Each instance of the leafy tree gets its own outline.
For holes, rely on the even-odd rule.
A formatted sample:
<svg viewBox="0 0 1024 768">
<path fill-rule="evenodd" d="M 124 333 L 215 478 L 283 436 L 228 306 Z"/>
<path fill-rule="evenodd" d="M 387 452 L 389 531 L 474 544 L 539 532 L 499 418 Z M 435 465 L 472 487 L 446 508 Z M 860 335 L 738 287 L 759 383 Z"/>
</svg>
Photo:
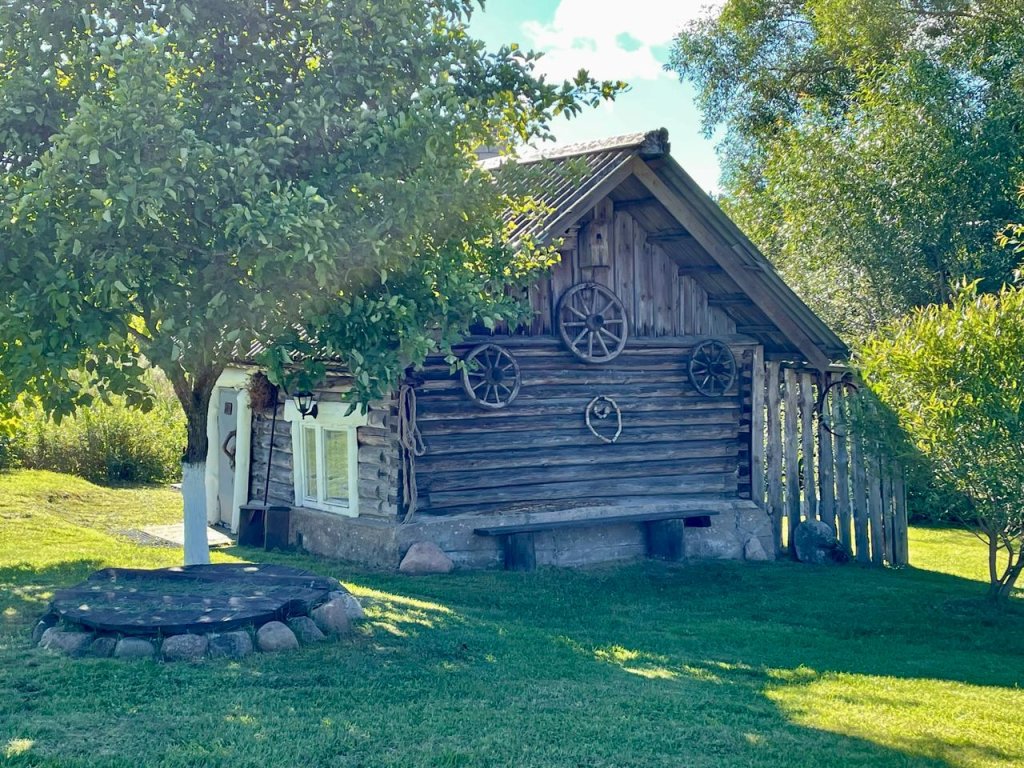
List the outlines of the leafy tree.
<svg viewBox="0 0 1024 768">
<path fill-rule="evenodd" d="M 552 261 L 552 253 L 523 242 L 514 254 L 503 241 L 502 211 L 515 201 L 500 198 L 491 177 L 476 167 L 474 150 L 483 144 L 504 146 L 546 133 L 550 118 L 613 95 L 622 84 L 595 82 L 581 72 L 574 82 L 552 85 L 532 73 L 536 56 L 509 46 L 491 54 L 465 32 L 473 0 L 204 0 L 200 3 L 105 0 L 95 3 L 0 3 L 0 392 L 34 394 L 56 418 L 115 394 L 144 409 L 153 405 L 143 372 L 150 363 L 166 373 L 186 414 L 187 442 L 184 453 L 186 562 L 207 560 L 203 483 L 207 410 L 213 386 L 226 363 L 259 343 L 276 375 L 302 384 L 323 372 L 315 363 L 293 356 L 294 343 L 343 358 L 352 372 L 358 401 L 385 392 L 405 367 L 449 346 L 473 321 L 494 322 L 519 312 L 515 290 Z"/>
<path fill-rule="evenodd" d="M 1024 14 L 1023 0 L 913 0 L 728 0 L 720 11 L 695 22 L 676 39 L 670 67 L 696 85 L 707 133 L 721 128 L 726 207 L 811 305 L 840 332 L 857 339 L 916 305 L 949 299 L 951 286 L 964 277 L 982 279 L 982 289 L 995 290 L 1010 276 L 1016 261 L 993 240 L 1014 213 L 1014 181 L 1024 167 L 1024 37 L 1004 21 Z"/>
<path fill-rule="evenodd" d="M 1024 287 L 1007 286 L 995 294 L 979 294 L 977 283 L 964 284 L 948 304 L 923 307 L 866 342 L 858 352 L 858 363 L 871 390 L 896 417 L 912 447 L 926 463 L 938 483 L 967 502 L 961 521 L 988 542 L 991 598 L 1001 601 L 1009 597 L 1024 567 L 1024 341 Z M 883 429 L 874 434 L 895 435 L 895 430 Z"/>
</svg>

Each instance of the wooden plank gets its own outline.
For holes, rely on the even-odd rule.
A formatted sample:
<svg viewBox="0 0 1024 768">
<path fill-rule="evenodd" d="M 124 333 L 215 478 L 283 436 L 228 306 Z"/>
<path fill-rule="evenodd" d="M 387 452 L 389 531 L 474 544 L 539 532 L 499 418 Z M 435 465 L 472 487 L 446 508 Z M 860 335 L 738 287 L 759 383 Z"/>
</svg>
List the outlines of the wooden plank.
<svg viewBox="0 0 1024 768">
<path fill-rule="evenodd" d="M 788 543 L 791 554 L 795 557 L 793 545 L 796 527 L 801 523 L 800 491 L 798 450 L 799 440 L 798 420 L 799 412 L 798 373 L 787 367 L 784 371 L 784 427 L 783 434 L 785 469 L 785 501 L 788 524 Z"/>
<path fill-rule="evenodd" d="M 880 471 L 882 498 L 882 516 L 883 550 L 884 560 L 890 564 L 895 564 L 895 508 L 893 490 L 892 463 L 882 458 L 880 462 Z"/>
<path fill-rule="evenodd" d="M 835 438 L 837 509 L 838 530 L 837 535 L 846 552 L 852 556 L 854 551 L 854 542 L 852 533 L 853 517 L 851 505 L 850 481 L 849 428 L 844 419 L 845 411 L 842 402 L 843 393 L 842 388 L 838 387 L 833 390 L 838 393 L 833 404 L 835 408 L 832 415 L 837 434 Z"/>
<path fill-rule="evenodd" d="M 766 445 L 768 509 L 772 522 L 773 535 L 776 552 L 782 551 L 782 524 L 784 516 L 782 474 L 783 466 L 782 417 L 780 394 L 780 364 L 776 362 L 769 362 L 766 367 L 767 435 Z"/>
<path fill-rule="evenodd" d="M 835 465 L 833 435 L 825 426 L 826 417 L 819 413 L 818 424 L 818 466 L 820 497 L 820 502 L 818 512 L 819 519 L 825 522 L 838 534 L 836 507 Z M 819 392 L 824 392 L 831 380 L 828 374 L 822 374 L 819 380 Z M 823 401 L 822 408 L 828 408 L 829 404 Z"/>
<path fill-rule="evenodd" d="M 870 537 L 871 563 L 878 565 L 882 565 L 884 561 L 884 540 L 882 516 L 882 489 L 877 455 L 870 444 L 865 445 L 865 462 L 868 485 L 868 514 L 870 526 Z"/>
<path fill-rule="evenodd" d="M 615 230 L 614 244 L 615 262 L 613 291 L 623 303 L 632 335 L 636 312 L 635 297 L 634 293 L 635 265 L 634 233 L 635 223 L 633 218 L 623 211 L 615 214 L 614 224 Z"/>
<path fill-rule="evenodd" d="M 909 565 L 908 519 L 906 497 L 906 485 L 904 472 L 902 466 L 897 463 L 894 466 L 895 524 L 896 540 L 894 565 Z"/>
<path fill-rule="evenodd" d="M 430 507 L 444 509 L 460 506 L 476 507 L 487 502 L 507 506 L 514 502 L 575 500 L 580 498 L 601 499 L 611 499 L 623 496 L 674 495 L 736 493 L 736 479 L 734 473 L 682 477 L 615 480 L 591 480 L 567 482 L 554 482 L 523 487 L 493 489 L 485 494 L 467 494 L 463 492 L 428 493 Z"/>
<path fill-rule="evenodd" d="M 751 497 L 760 507 L 765 508 L 765 468 L 764 464 L 765 442 L 765 366 L 763 358 L 763 348 L 759 346 L 752 351 L 751 366 L 751 414 L 750 455 Z"/>
<path fill-rule="evenodd" d="M 851 433 L 850 440 L 852 472 L 853 502 L 853 515 L 856 551 L 855 556 L 857 561 L 863 563 L 870 563 L 868 492 L 867 465 L 862 436 L 856 433 Z"/>
<path fill-rule="evenodd" d="M 474 534 L 492 537 L 527 532 L 537 532 L 578 528 L 678 520 L 716 516 L 720 512 L 710 509 L 680 509 L 654 512 L 642 512 L 619 515 L 606 515 L 590 517 L 538 521 L 508 525 L 483 526 L 474 528 Z"/>
<path fill-rule="evenodd" d="M 634 252 L 635 256 L 634 271 L 634 296 L 635 316 L 633 330 L 633 336 L 653 336 L 655 295 L 655 283 L 653 257 L 653 249 L 646 241 L 646 233 L 641 227 L 637 226 L 634 231 Z"/>
<path fill-rule="evenodd" d="M 817 520 L 817 480 L 815 471 L 814 388 L 814 378 L 811 373 L 803 372 L 800 376 L 800 398 L 799 402 L 801 429 L 802 461 L 803 505 L 804 516 L 808 520 Z"/>
</svg>

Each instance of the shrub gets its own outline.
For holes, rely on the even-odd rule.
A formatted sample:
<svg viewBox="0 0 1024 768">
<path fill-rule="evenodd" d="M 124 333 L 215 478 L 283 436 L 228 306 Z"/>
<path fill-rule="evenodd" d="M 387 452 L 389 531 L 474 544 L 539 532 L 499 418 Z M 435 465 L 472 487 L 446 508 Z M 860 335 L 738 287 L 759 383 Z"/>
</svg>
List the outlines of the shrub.
<svg viewBox="0 0 1024 768">
<path fill-rule="evenodd" d="M 963 523 L 988 541 L 991 596 L 999 600 L 1008 597 L 1024 566 L 1024 367 L 1024 288 L 1008 286 L 997 294 L 980 295 L 974 285 L 965 285 L 949 304 L 924 307 L 867 342 L 858 353 L 863 377 L 879 400 L 893 412 L 914 450 L 927 462 L 939 487 L 963 499 L 966 506 L 958 512 Z M 875 432 L 892 434 L 896 429 Z"/>
<path fill-rule="evenodd" d="M 180 407 L 164 380 L 154 377 L 153 386 L 157 393 L 154 408 L 147 413 L 127 406 L 122 399 L 112 398 L 110 404 L 99 402 L 56 424 L 38 408 L 22 403 L 18 409 L 18 418 L 10 440 L 8 465 L 47 470 L 77 475 L 99 484 L 114 485 L 172 482 L 180 478 L 180 462 L 185 439 L 184 419 Z"/>
</svg>

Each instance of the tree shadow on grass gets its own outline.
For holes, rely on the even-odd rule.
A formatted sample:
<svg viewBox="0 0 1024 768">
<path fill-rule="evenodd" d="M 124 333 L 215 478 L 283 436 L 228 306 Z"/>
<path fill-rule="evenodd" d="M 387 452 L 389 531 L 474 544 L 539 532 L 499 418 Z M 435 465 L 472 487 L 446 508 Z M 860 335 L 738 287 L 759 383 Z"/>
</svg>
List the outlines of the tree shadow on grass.
<svg viewBox="0 0 1024 768">
<path fill-rule="evenodd" d="M 59 562 L 40 569 L 23 563 L 0 568 L 0 626 L 3 632 L 11 634 L 24 630 L 27 643 L 30 628 L 45 611 L 54 591 L 85 580 L 92 573 L 106 564 L 100 559 L 80 559 Z"/>
</svg>

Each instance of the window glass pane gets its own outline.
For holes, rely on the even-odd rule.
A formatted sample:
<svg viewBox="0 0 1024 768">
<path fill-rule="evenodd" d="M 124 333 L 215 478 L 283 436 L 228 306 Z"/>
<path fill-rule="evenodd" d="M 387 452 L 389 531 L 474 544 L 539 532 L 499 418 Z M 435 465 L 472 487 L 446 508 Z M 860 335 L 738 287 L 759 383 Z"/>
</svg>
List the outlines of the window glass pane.
<svg viewBox="0 0 1024 768">
<path fill-rule="evenodd" d="M 322 431 L 325 453 L 325 502 L 347 502 L 349 497 L 348 486 L 349 459 L 348 452 L 348 436 L 347 431 L 326 430 Z"/>
<path fill-rule="evenodd" d="M 316 429 L 312 427 L 303 427 L 303 455 L 305 470 L 305 494 L 307 499 L 316 501 L 318 496 L 318 482 L 316 434 Z"/>
</svg>

